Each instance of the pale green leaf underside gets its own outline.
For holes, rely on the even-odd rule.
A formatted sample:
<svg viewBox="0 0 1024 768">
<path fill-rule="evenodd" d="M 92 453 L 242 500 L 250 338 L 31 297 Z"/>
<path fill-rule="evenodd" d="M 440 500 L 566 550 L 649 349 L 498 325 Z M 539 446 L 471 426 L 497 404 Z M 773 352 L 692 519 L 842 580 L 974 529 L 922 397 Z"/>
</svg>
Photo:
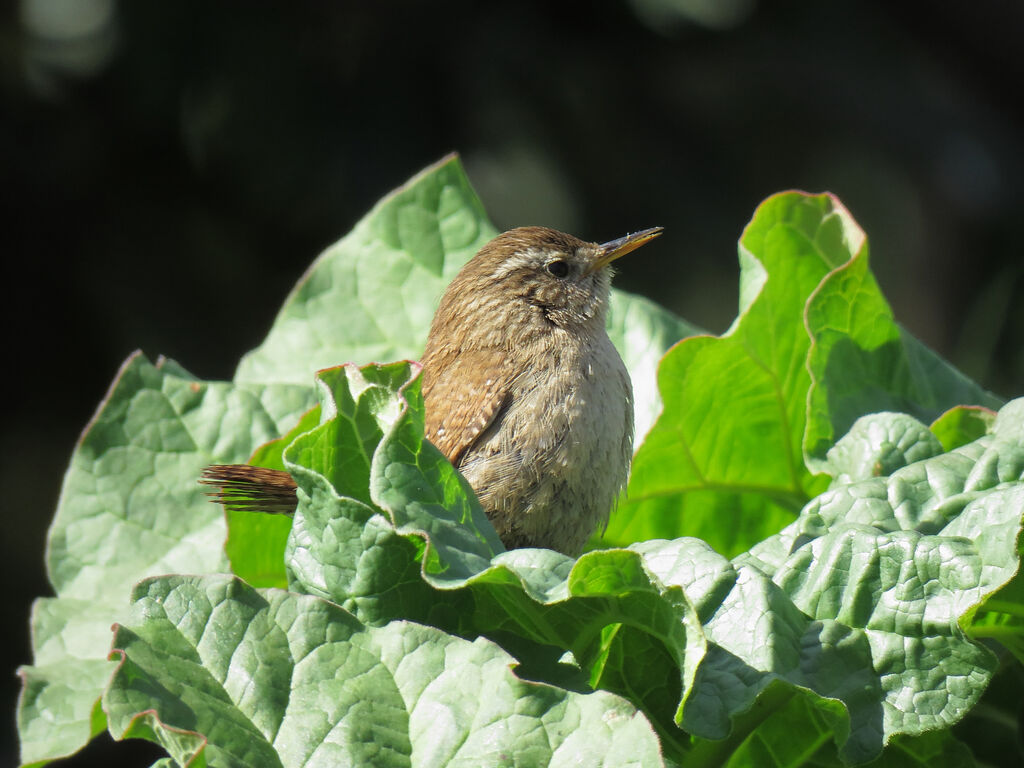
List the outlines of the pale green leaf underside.
<svg viewBox="0 0 1024 768">
<path fill-rule="evenodd" d="M 278 435 L 313 404 L 310 389 L 291 385 L 209 383 L 197 381 L 169 360 L 152 366 L 140 353 L 128 359 L 76 448 L 66 475 L 56 516 L 49 535 L 48 567 L 58 597 L 39 599 L 33 609 L 34 666 L 22 670 L 26 683 L 19 704 L 23 762 L 57 758 L 75 752 L 96 733 L 92 713 L 109 676 L 110 626 L 126 614 L 131 584 L 148 575 L 172 572 L 214 572 L 226 569 L 223 512 L 207 500 L 196 479 L 206 464 L 244 461 L 257 445 Z"/>
<path fill-rule="evenodd" d="M 113 733 L 132 732 L 140 712 L 153 709 L 146 725 L 180 765 L 186 763 L 205 740 L 205 760 L 217 766 L 335 766 L 342 765 L 483 767 L 509 764 L 561 766 L 660 766 L 658 741 L 644 718 L 625 700 L 604 692 L 581 694 L 518 679 L 511 671 L 516 660 L 485 638 L 470 642 L 430 627 L 400 621 L 369 628 L 326 600 L 275 590 L 257 591 L 231 576 L 168 577 L 143 582 L 135 591 L 135 609 L 128 625 L 117 630 L 114 645 L 124 657 L 105 699 Z M 181 731 L 204 735 L 202 739 L 182 740 Z"/>
<path fill-rule="evenodd" d="M 315 432 L 297 438 L 285 455 L 303 490 L 291 550 L 293 588 L 331 598 L 373 625 L 400 616 L 462 632 L 509 632 L 570 651 L 595 682 L 639 697 L 664 741 L 672 738 L 673 721 L 704 739 L 724 739 L 773 681 L 812 695 L 809 705 L 831 724 L 827 730 L 844 760 L 862 762 L 876 757 L 892 737 L 947 728 L 973 706 L 994 669 L 993 655 L 964 636 L 959 621 L 1014 574 L 1017 564 L 1014 544 L 1024 511 L 1020 456 L 1024 442 L 1016 415 L 1024 400 L 1007 406 L 993 433 L 946 455 L 927 427 L 902 414 L 881 414 L 863 419 L 835 449 L 834 487 L 807 506 L 794 524 L 732 563 L 695 538 L 648 542 L 623 550 L 596 551 L 574 562 L 546 550 L 496 551 L 469 490 L 444 472 L 447 465 L 422 438 L 421 404 L 412 368 L 393 366 L 326 371 L 324 412 L 337 414 L 319 427 L 336 435 L 343 421 L 353 435 L 373 435 L 376 441 L 353 443 L 359 462 L 321 451 L 325 441 Z M 437 515 L 430 506 L 442 498 L 445 509 L 463 509 L 474 522 Z M 621 649 L 638 647 L 637 630 L 649 637 L 644 665 Z M 598 633 L 599 629 L 621 623 L 631 627 L 630 633 Z M 691 623 L 694 610 L 704 625 L 702 632 Z"/>
</svg>

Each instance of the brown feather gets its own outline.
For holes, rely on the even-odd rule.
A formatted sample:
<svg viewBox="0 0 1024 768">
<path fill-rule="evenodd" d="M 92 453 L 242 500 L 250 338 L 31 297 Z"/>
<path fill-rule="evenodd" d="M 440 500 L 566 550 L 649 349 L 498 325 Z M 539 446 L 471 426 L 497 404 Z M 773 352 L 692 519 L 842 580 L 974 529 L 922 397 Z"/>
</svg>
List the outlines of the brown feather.
<svg viewBox="0 0 1024 768">
<path fill-rule="evenodd" d="M 426 424 L 425 436 L 457 467 L 465 454 L 508 405 L 511 382 L 510 369 L 499 349 L 466 350 L 459 354 L 449 348 L 435 347 L 429 350 L 423 361 L 423 389 Z"/>
<path fill-rule="evenodd" d="M 296 484 L 288 472 L 253 466 L 235 464 L 231 465 L 214 465 L 204 468 L 199 483 L 219 489 L 206 493 L 214 501 L 233 511 L 247 511 L 289 515 L 294 513 L 297 506 Z"/>
</svg>

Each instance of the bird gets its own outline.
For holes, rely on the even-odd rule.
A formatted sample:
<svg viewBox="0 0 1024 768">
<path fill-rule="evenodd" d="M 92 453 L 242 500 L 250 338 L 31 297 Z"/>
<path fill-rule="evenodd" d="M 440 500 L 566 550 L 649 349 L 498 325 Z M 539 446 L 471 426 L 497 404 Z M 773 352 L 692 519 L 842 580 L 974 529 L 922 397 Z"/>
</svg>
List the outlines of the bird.
<svg viewBox="0 0 1024 768">
<path fill-rule="evenodd" d="M 507 230 L 488 242 L 468 261 L 445 290 L 432 321 L 421 363 L 426 437 L 465 477 L 506 548 L 543 547 L 574 557 L 606 522 L 627 479 L 633 444 L 633 392 L 628 371 L 605 330 L 614 261 L 662 234 L 659 226 L 598 244 L 547 227 L 529 226 Z M 201 482 L 220 488 L 209 495 L 229 508 L 288 513 L 297 505 L 294 480 L 285 472 L 241 465 L 214 465 L 205 469 Z"/>
</svg>

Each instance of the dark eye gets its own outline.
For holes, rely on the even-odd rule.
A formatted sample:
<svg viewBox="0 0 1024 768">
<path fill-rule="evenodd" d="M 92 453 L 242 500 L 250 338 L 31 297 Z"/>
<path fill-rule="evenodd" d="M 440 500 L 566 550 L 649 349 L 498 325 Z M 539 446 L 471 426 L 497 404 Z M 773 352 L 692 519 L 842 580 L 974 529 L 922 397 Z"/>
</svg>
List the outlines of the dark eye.
<svg viewBox="0 0 1024 768">
<path fill-rule="evenodd" d="M 569 272 L 569 266 L 564 260 L 555 260 L 550 262 L 546 266 L 546 268 L 549 273 L 557 278 L 564 278 Z"/>
</svg>

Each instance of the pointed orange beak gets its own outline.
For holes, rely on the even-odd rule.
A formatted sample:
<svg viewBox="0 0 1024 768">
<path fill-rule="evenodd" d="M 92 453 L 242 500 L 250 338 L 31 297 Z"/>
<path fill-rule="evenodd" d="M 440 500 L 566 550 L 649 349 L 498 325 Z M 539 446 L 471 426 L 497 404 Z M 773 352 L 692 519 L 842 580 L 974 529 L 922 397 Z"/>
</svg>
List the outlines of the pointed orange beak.
<svg viewBox="0 0 1024 768">
<path fill-rule="evenodd" d="M 615 260 L 635 250 L 660 235 L 663 231 L 663 227 L 654 227 L 607 242 L 599 246 L 601 250 L 587 273 L 593 272 L 606 266 Z"/>
</svg>

